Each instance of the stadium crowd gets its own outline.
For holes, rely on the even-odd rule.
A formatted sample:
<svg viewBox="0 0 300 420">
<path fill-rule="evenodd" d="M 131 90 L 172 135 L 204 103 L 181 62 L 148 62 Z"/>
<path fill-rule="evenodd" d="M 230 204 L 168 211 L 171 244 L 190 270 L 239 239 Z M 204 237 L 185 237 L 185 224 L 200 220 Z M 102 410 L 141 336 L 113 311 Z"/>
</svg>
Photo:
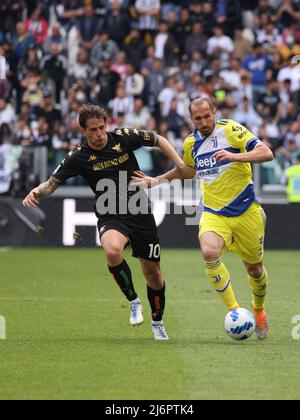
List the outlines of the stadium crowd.
<svg viewBox="0 0 300 420">
<path fill-rule="evenodd" d="M 182 153 L 183 140 L 192 130 L 188 112 L 190 100 L 202 96 L 213 96 L 217 104 L 219 117 L 232 118 L 245 125 L 274 150 L 277 160 L 262 166 L 262 183 L 281 183 L 285 169 L 296 161 L 300 151 L 300 67 L 296 56 L 300 54 L 300 0 L 176 0 L 47 0 L 42 2 L 33 0 L 0 0 L 0 54 L 6 58 L 6 80 L 0 80 L 0 181 L 8 183 L 6 164 L 15 175 L 14 193 L 28 189 L 38 181 L 32 171 L 31 152 L 37 148 L 46 148 L 50 174 L 69 150 L 82 141 L 77 119 L 78 112 L 82 104 L 88 102 L 105 107 L 109 112 L 109 129 L 124 126 L 156 130 L 163 135 Z M 142 169 L 153 175 L 167 170 L 170 164 L 160 153 L 143 148 L 138 155 Z"/>
</svg>

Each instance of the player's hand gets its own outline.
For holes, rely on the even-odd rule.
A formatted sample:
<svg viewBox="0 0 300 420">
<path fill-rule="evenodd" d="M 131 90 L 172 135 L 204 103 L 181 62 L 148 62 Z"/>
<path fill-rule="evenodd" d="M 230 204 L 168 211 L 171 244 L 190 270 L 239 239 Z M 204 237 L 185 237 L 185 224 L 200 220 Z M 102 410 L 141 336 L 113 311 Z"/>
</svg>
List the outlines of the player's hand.
<svg viewBox="0 0 300 420">
<path fill-rule="evenodd" d="M 222 150 L 217 152 L 211 157 L 214 158 L 218 161 L 216 162 L 234 162 L 238 161 L 237 156 L 237 154 L 231 153 L 225 150 Z"/>
<path fill-rule="evenodd" d="M 39 206 L 39 191 L 36 187 L 36 189 L 32 190 L 24 200 L 23 202 L 23 206 L 29 208 L 37 208 L 35 207 Z"/>
<path fill-rule="evenodd" d="M 148 176 L 142 172 L 140 171 L 135 171 L 133 175 L 131 185 L 142 188 L 152 188 L 157 185 L 159 184 L 159 180 L 156 178 L 155 178 Z"/>
<path fill-rule="evenodd" d="M 178 168 L 179 172 L 183 179 L 191 179 L 195 178 L 196 174 L 196 170 L 195 169 L 191 167 L 186 165 L 187 164 L 184 164 L 179 167 Z"/>
</svg>

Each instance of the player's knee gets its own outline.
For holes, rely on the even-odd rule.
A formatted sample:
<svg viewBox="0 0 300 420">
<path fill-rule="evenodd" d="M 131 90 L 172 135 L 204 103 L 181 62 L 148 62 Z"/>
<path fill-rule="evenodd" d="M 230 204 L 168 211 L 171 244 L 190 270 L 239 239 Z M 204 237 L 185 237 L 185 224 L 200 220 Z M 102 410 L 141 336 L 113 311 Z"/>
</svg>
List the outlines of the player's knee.
<svg viewBox="0 0 300 420">
<path fill-rule="evenodd" d="M 262 264 L 258 264 L 258 265 L 249 266 L 247 267 L 247 271 L 250 277 L 254 278 L 255 279 L 259 279 L 263 276 L 264 270 L 264 268 Z"/>
<path fill-rule="evenodd" d="M 205 261 L 208 262 L 213 262 L 218 260 L 221 256 L 221 254 L 220 250 L 216 247 L 208 245 L 203 245 L 201 250 Z"/>
<path fill-rule="evenodd" d="M 123 259 L 123 250 L 120 248 L 116 246 L 111 246 L 111 245 L 105 248 L 104 247 L 105 254 L 109 264 L 112 265 L 114 265 L 121 264 Z"/>
</svg>

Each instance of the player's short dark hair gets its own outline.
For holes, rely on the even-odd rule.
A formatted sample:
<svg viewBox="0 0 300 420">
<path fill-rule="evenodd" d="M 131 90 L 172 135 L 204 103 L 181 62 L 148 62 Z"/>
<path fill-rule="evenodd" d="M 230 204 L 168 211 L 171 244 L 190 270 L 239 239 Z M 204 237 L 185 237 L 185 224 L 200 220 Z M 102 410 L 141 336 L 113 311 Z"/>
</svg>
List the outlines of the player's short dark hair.
<svg viewBox="0 0 300 420">
<path fill-rule="evenodd" d="M 85 105 L 81 107 L 79 114 L 79 123 L 80 127 L 85 129 L 87 125 L 87 120 L 91 118 L 96 118 L 102 120 L 107 121 L 108 117 L 107 113 L 105 109 L 94 105 L 88 104 Z"/>
<path fill-rule="evenodd" d="M 192 114 L 192 108 L 194 104 L 201 102 L 207 102 L 211 110 L 213 110 L 217 107 L 216 106 L 213 100 L 213 99 L 205 97 L 201 98 L 198 98 L 194 100 L 190 103 L 189 110 L 190 114 Z"/>
</svg>

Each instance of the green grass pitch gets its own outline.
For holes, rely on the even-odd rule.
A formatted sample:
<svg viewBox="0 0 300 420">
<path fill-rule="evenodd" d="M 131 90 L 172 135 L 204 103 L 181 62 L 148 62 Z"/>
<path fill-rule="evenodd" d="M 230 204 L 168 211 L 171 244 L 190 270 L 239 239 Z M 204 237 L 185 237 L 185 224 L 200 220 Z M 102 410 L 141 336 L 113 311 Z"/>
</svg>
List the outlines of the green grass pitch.
<svg viewBox="0 0 300 420">
<path fill-rule="evenodd" d="M 102 250 L 9 250 L 0 252 L 0 315 L 5 317 L 7 325 L 7 338 L 0 341 L 0 399 L 158 399 L 300 399 L 300 341 L 292 339 L 292 318 L 300 313 L 300 252 L 266 252 L 266 263 L 271 281 L 268 298 L 268 309 L 271 330 L 269 340 L 259 343 L 254 335 L 249 341 L 238 343 L 227 337 L 223 329 L 224 309 L 219 299 L 212 290 L 205 276 L 199 252 L 183 250 L 163 251 L 162 268 L 167 284 L 167 305 L 165 319 L 170 342 L 155 342 L 151 335 L 149 306 L 146 297 L 146 287 L 139 268 L 139 262 L 127 254 L 126 258 L 132 267 L 136 288 L 143 302 L 146 322 L 140 327 L 132 328 L 129 324 L 129 312 L 127 303 L 107 271 Z M 236 294 L 241 304 L 250 309 L 251 296 L 241 262 L 235 255 L 226 255 L 225 261 L 230 269 Z"/>
</svg>

